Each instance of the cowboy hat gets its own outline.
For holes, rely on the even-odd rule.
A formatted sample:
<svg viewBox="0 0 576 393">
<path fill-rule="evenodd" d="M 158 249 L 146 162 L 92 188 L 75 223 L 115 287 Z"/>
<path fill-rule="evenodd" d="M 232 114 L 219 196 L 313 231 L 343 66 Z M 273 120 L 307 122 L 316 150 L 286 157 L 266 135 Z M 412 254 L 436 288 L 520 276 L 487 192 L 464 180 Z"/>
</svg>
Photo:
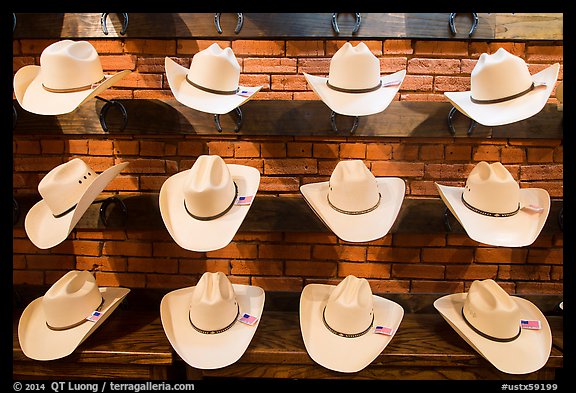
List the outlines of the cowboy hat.
<svg viewBox="0 0 576 393">
<path fill-rule="evenodd" d="M 353 242 L 365 242 L 375 240 L 386 235 L 393 224 L 399 212 L 405 193 L 405 184 L 402 179 L 394 177 L 375 177 L 361 160 L 343 160 L 337 164 L 328 182 L 312 183 L 300 186 L 300 190 L 306 201 L 323 222 L 339 237 L 343 240 Z"/>
<path fill-rule="evenodd" d="M 69 113 L 85 102 L 117 83 L 128 74 L 131 70 L 124 70 L 111 75 L 104 74 L 98 54 L 92 44 L 86 41 L 61 40 L 52 44 L 45 48 L 40 57 L 40 66 L 32 65 L 22 67 L 16 72 L 13 82 L 16 99 L 22 108 L 29 112 L 41 115 L 56 115 Z"/>
<path fill-rule="evenodd" d="M 232 239 L 245 218 L 259 187 L 260 177 L 259 171 L 252 167 L 234 164 L 226 164 L 220 156 L 214 155 L 200 155 L 190 170 L 182 171 L 168 178 L 161 187 L 159 198 L 160 210 L 163 221 L 168 231 L 178 245 L 185 249 L 196 251 L 210 251 L 225 247 Z"/>
<path fill-rule="evenodd" d="M 331 110 L 339 114 L 353 116 L 369 115 L 381 112 L 386 109 L 397 93 L 406 74 L 406 70 L 402 70 L 386 76 L 380 76 L 380 62 L 363 42 L 353 47 L 350 42 L 346 42 L 333 56 L 330 62 L 329 74 L 327 78 L 304 73 L 306 79 L 312 89 Z"/>
<path fill-rule="evenodd" d="M 70 354 L 110 316 L 128 293 L 130 289 L 118 287 L 107 287 L 99 288 L 92 273 L 85 271 L 71 270 L 52 285 L 44 295 L 31 302 L 24 310 L 19 320 L 18 329 L 18 339 L 23 352 L 27 357 L 37 360 L 52 360 L 61 358 Z"/>
<path fill-rule="evenodd" d="M 165 58 L 165 71 L 170 88 L 177 101 L 191 108 L 204 112 L 214 114 L 224 114 L 229 112 L 248 101 L 263 86 L 253 87 L 239 86 L 240 66 L 231 48 L 227 47 L 223 49 L 215 43 L 194 55 L 189 69 L 185 68 L 168 57 Z"/>
<path fill-rule="evenodd" d="M 507 124 L 526 119 L 536 114 L 543 109 L 554 88 L 558 76 L 560 65 L 556 63 L 533 75 L 530 75 L 527 64 L 519 57 L 511 54 L 500 47 L 495 53 L 490 55 L 486 53 L 481 54 L 471 74 L 470 83 L 470 91 L 458 92 L 445 92 L 444 94 L 448 99 L 459 111 L 481 124 L 488 126 L 495 126 Z"/>
<path fill-rule="evenodd" d="M 454 330 L 471 346 L 498 369 L 503 372 L 511 374 L 524 374 L 536 371 L 543 367 L 547 361 L 551 350 L 552 338 L 550 327 L 544 315 L 534 304 L 527 300 L 519 297 L 509 295 L 492 279 L 475 280 L 471 285 L 467 294 L 463 293 L 447 295 L 436 300 L 434 306 Z M 539 329 L 525 329 L 534 321 L 539 321 Z"/>
<path fill-rule="evenodd" d="M 301 294 L 299 311 L 301 332 L 307 352 L 314 361 L 324 367 L 335 371 L 349 373 L 360 371 L 367 366 L 379 355 L 392 339 L 404 315 L 404 310 L 399 304 L 384 298 L 372 294 L 369 283 L 366 279 L 349 275 L 337 285 L 311 284 L 306 285 Z M 387 334 L 378 334 L 379 329 L 385 329 Z"/>
<path fill-rule="evenodd" d="M 29 238 L 38 248 L 45 249 L 53 247 L 65 240 L 72 230 L 95 199 L 102 191 L 130 162 L 125 162 L 115 165 L 98 175 L 89 165 L 79 158 L 75 158 L 65 163 L 60 164 L 43 177 L 38 186 L 38 190 L 42 198 L 28 212 L 25 219 L 25 229 Z"/>
<path fill-rule="evenodd" d="M 265 298 L 264 290 L 256 286 L 232 284 L 223 272 L 205 272 L 195 286 L 175 290 L 165 295 L 162 299 L 160 307 L 162 325 L 169 341 L 176 352 L 190 366 L 201 369 L 214 369 L 227 366 L 237 361 L 244 353 L 256 331 L 262 314 Z"/>
<path fill-rule="evenodd" d="M 536 188 L 521 188 L 508 171 L 499 161 L 491 164 L 482 161 L 475 166 L 467 178 L 465 187 L 457 187 L 435 184 L 443 201 L 461 224 L 469 237 L 478 242 L 497 246 L 512 247 L 520 247 L 532 244 L 536 240 L 546 221 L 550 208 L 550 198 L 547 190 Z"/>
</svg>

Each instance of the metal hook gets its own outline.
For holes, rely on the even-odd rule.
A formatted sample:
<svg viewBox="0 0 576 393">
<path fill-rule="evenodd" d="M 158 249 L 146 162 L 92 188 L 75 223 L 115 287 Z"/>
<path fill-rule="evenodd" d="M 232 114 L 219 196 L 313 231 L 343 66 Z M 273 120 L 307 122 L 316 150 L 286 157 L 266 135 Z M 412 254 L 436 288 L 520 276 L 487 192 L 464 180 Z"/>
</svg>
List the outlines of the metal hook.
<svg viewBox="0 0 576 393">
<path fill-rule="evenodd" d="M 238 34 L 242 28 L 243 24 L 243 13 L 237 13 L 237 23 L 236 27 L 234 31 L 235 34 Z M 216 29 L 219 34 L 222 34 L 222 29 L 220 23 L 220 17 L 221 13 L 215 13 L 214 16 L 214 22 Z"/>
<path fill-rule="evenodd" d="M 109 225 L 108 219 L 106 217 L 106 211 L 109 205 L 112 203 L 120 207 L 123 216 L 122 225 L 126 223 L 128 214 L 126 205 L 124 203 L 121 199 L 115 196 L 113 196 L 103 200 L 94 201 L 93 203 L 101 203 L 99 211 L 99 215 L 100 219 L 107 228 Z"/>
<path fill-rule="evenodd" d="M 108 36 L 108 31 L 106 21 L 109 13 L 102 13 L 101 16 L 100 21 L 103 33 Z M 122 27 L 120 33 L 122 36 L 126 33 L 128 25 L 128 13 L 120 13 L 123 17 Z"/>
<path fill-rule="evenodd" d="M 452 122 L 452 120 L 456 112 L 458 112 L 456 108 L 452 107 L 449 112 L 448 115 L 448 124 L 450 133 L 454 136 L 456 135 L 456 132 Z M 470 119 L 470 125 L 467 131 L 467 135 L 470 136 L 474 128 L 476 127 L 477 123 L 474 119 Z"/>
<path fill-rule="evenodd" d="M 14 105 L 13 106 L 13 129 L 14 129 L 18 118 L 18 114 L 16 109 Z"/>
<path fill-rule="evenodd" d="M 476 13 L 470 13 L 472 14 L 473 22 L 470 30 L 467 36 L 471 36 L 477 27 L 479 22 L 478 14 Z M 456 29 L 454 21 L 456 14 L 457 13 L 450 13 L 449 20 L 449 25 L 452 35 L 456 35 L 457 32 Z"/>
<path fill-rule="evenodd" d="M 17 20 L 16 15 L 17 14 L 13 13 L 13 32 L 15 31 Z"/>
<path fill-rule="evenodd" d="M 13 196 L 13 225 L 14 227 L 19 220 L 20 216 L 20 208 L 18 203 L 16 199 Z"/>
<path fill-rule="evenodd" d="M 331 124 L 333 130 L 338 133 L 339 131 L 336 125 L 336 117 L 337 113 L 333 111 L 332 111 L 330 116 Z M 359 124 L 359 116 L 354 116 L 354 121 L 352 126 L 349 132 L 351 134 L 353 134 L 357 128 Z"/>
<path fill-rule="evenodd" d="M 450 223 L 450 217 L 454 217 L 448 207 L 446 207 L 444 212 L 443 214 L 443 218 L 444 226 L 447 232 L 452 232 L 452 227 Z"/>
<path fill-rule="evenodd" d="M 234 130 L 235 133 L 239 132 L 243 122 L 243 115 L 241 110 L 240 107 L 236 107 L 233 111 L 237 114 L 237 118 L 235 121 L 236 127 Z M 218 114 L 214 114 L 214 121 L 218 132 L 222 132 L 223 130 L 220 121 L 220 115 Z"/>
<path fill-rule="evenodd" d="M 558 217 L 558 222 L 561 230 L 563 231 L 563 207 L 562 207 L 559 212 Z"/>
<path fill-rule="evenodd" d="M 356 18 L 353 30 L 352 29 L 352 34 L 354 34 L 358 32 L 361 22 L 361 14 L 359 13 L 354 13 Z M 336 33 L 340 33 L 340 32 L 337 20 L 338 16 L 338 13 L 333 13 L 332 16 L 332 26 L 334 30 Z"/>
<path fill-rule="evenodd" d="M 108 100 L 98 96 L 94 97 L 105 102 L 104 106 L 101 108 L 99 116 L 100 123 L 105 132 L 109 131 L 106 121 L 106 117 L 110 108 L 115 105 L 121 112 L 123 119 L 123 124 L 119 131 L 124 130 L 127 125 L 128 119 L 128 115 L 126 110 L 123 104 L 118 101 L 114 100 Z"/>
</svg>

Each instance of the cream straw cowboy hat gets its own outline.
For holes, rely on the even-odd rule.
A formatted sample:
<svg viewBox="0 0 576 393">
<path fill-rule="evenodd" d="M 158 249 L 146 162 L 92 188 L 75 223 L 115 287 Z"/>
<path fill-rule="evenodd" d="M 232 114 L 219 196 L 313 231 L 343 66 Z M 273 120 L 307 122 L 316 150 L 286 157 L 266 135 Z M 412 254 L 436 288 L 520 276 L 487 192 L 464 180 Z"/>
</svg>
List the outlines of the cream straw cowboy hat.
<svg viewBox="0 0 576 393">
<path fill-rule="evenodd" d="M 196 160 L 191 169 L 179 172 L 166 180 L 161 188 L 159 198 L 160 210 L 163 221 L 168 231 L 178 245 L 185 249 L 196 251 L 210 251 L 225 247 L 232 239 L 246 216 L 259 187 L 260 177 L 259 171 L 252 167 L 234 164 L 226 164 L 220 156 L 214 155 L 202 155 Z"/>
<path fill-rule="evenodd" d="M 240 71 L 240 66 L 231 48 L 227 47 L 223 49 L 215 43 L 194 55 L 189 69 L 185 68 L 168 57 L 165 58 L 165 71 L 170 88 L 176 100 L 184 105 L 202 112 L 214 114 L 226 114 L 243 104 L 263 87 L 249 87 L 239 85 Z"/>
<path fill-rule="evenodd" d="M 521 58 L 511 54 L 500 47 L 494 54 L 483 53 L 480 57 L 471 73 L 470 84 L 470 91 L 458 92 L 444 92 L 445 96 L 462 113 L 481 124 L 487 126 L 497 126 L 511 123 L 529 118 L 542 110 L 553 90 L 558 76 L 560 65 L 556 63 L 531 76 L 527 64 Z"/>
<path fill-rule="evenodd" d="M 99 288 L 92 273 L 85 271 L 71 270 L 51 286 L 45 294 L 30 303 L 25 309 L 20 318 L 18 326 L 18 339 L 23 352 L 27 357 L 37 360 L 52 360 L 61 358 L 70 354 L 100 326 L 111 315 L 131 289 L 116 287 L 107 287 Z"/>
<path fill-rule="evenodd" d="M 75 226 L 96 198 L 105 188 L 130 162 L 125 162 L 115 165 L 98 175 L 89 165 L 79 158 L 75 158 L 65 163 L 60 164 L 43 177 L 38 186 L 38 190 L 42 198 L 28 212 L 25 219 L 25 229 L 29 238 L 38 248 L 45 249 L 53 247 L 65 240 Z"/>
<path fill-rule="evenodd" d="M 369 283 L 366 279 L 349 275 L 337 285 L 311 284 L 306 285 L 301 294 L 299 311 L 301 332 L 307 352 L 314 361 L 324 367 L 338 372 L 351 373 L 359 371 L 366 367 L 380 354 L 393 338 L 404 315 L 404 310 L 400 305 L 387 299 L 372 294 Z"/>
<path fill-rule="evenodd" d="M 118 82 L 128 74 L 131 70 L 124 70 L 111 75 L 104 74 L 98 54 L 92 44 L 86 41 L 63 40 L 54 43 L 45 48 L 40 57 L 40 66 L 33 65 L 25 66 L 18 70 L 14 77 L 14 92 L 17 100 L 21 107 L 29 112 L 41 115 L 56 115 L 69 113 L 88 100 L 98 95 Z"/>
<path fill-rule="evenodd" d="M 472 347 L 500 371 L 511 374 L 524 374 L 536 371 L 543 367 L 547 361 L 551 351 L 552 341 L 551 329 L 543 313 L 531 302 L 523 298 L 509 295 L 492 279 L 476 280 L 471 284 L 468 293 L 462 293 L 447 295 L 436 300 L 434 306 L 454 330 Z"/>
<path fill-rule="evenodd" d="M 323 222 L 342 240 L 353 242 L 365 242 L 378 239 L 386 235 L 394 223 L 402 204 L 405 193 L 405 183 L 402 179 L 394 177 L 374 177 L 362 160 L 343 160 L 337 164 L 328 182 L 311 183 L 301 186 L 300 190 L 306 201 Z"/>
<path fill-rule="evenodd" d="M 313 90 L 330 109 L 338 114 L 352 116 L 360 116 L 369 115 L 381 112 L 388 107 L 398 91 L 407 71 L 403 70 L 384 76 L 380 76 L 380 62 L 362 41 L 354 47 L 347 41 L 333 56 L 330 62 L 329 74 L 327 78 L 304 73 L 305 78 Z"/>
<path fill-rule="evenodd" d="M 475 166 L 468 176 L 465 187 L 458 187 L 435 184 L 443 201 L 461 224 L 469 237 L 478 242 L 497 246 L 512 247 L 522 247 L 532 244 L 539 235 L 546 222 L 550 208 L 550 197 L 546 190 L 538 188 L 521 188 L 508 171 L 499 161 L 491 164 L 482 161 Z"/>
<path fill-rule="evenodd" d="M 223 272 L 205 272 L 195 286 L 176 290 L 164 295 L 160 306 L 161 320 L 167 338 L 178 355 L 190 366 L 201 369 L 213 369 L 225 367 L 235 362 L 243 355 L 256 331 L 262 314 L 265 298 L 264 290 L 256 286 L 232 284 Z"/>
</svg>

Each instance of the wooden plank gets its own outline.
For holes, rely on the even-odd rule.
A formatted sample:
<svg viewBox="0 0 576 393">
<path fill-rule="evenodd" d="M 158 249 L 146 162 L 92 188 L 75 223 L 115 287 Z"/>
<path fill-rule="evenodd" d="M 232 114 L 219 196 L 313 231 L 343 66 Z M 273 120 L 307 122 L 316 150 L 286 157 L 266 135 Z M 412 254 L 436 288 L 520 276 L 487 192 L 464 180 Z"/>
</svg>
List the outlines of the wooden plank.
<svg viewBox="0 0 576 393">
<path fill-rule="evenodd" d="M 537 40 L 563 40 L 563 13 L 548 13 L 544 14 L 536 13 L 494 13 L 495 29 L 494 39 L 499 39 L 514 40 L 527 38 Z"/>
<path fill-rule="evenodd" d="M 539 113 L 528 119 L 504 126 L 488 127 L 477 124 L 470 136 L 466 135 L 471 119 L 459 113 L 452 120 L 457 135 L 451 135 L 447 119 L 451 106 L 448 102 L 421 102 L 395 101 L 381 113 L 360 117 L 358 127 L 352 136 L 349 131 L 353 118 L 349 116 L 336 116 L 337 132 L 332 129 L 330 121 L 330 109 L 320 100 L 252 100 L 241 106 L 244 121 L 240 132 L 235 133 L 234 112 L 220 116 L 223 132 L 217 132 L 213 115 L 197 111 L 182 105 L 174 99 L 146 99 L 118 100 L 126 109 L 128 115 L 127 128 L 123 129 L 119 110 L 110 109 L 106 120 L 109 132 L 104 131 L 98 116 L 103 105 L 101 100 L 93 99 L 70 113 L 57 116 L 43 116 L 30 113 L 24 110 L 14 101 L 18 115 L 13 130 L 14 135 L 173 135 L 239 135 L 262 136 L 280 135 L 289 136 L 363 137 L 500 138 L 532 138 L 563 139 L 563 112 L 558 111 L 556 104 L 549 104 Z"/>
</svg>

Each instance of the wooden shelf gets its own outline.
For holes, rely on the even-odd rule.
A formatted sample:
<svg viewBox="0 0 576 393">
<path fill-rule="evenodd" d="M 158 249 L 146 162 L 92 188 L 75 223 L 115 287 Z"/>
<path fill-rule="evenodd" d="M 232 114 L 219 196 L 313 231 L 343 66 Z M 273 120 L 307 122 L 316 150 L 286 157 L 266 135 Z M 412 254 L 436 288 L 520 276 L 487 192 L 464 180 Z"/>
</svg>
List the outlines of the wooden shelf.
<svg viewBox="0 0 576 393">
<path fill-rule="evenodd" d="M 237 13 L 222 13 L 220 17 L 222 33 L 217 32 L 214 22 L 214 13 L 128 13 L 129 19 L 125 35 L 121 34 L 123 18 L 120 14 L 110 13 L 106 23 L 108 34 L 104 34 L 100 20 L 101 13 L 16 13 L 16 24 L 12 38 L 120 38 L 196 38 L 221 40 L 254 39 L 368 39 L 403 38 L 430 39 L 511 40 L 563 40 L 563 13 L 478 13 L 478 25 L 472 36 L 467 36 L 472 24 L 471 13 L 456 14 L 455 21 L 456 35 L 452 34 L 449 28 L 449 13 L 361 13 L 361 22 L 357 33 L 352 33 L 355 20 L 354 13 L 339 13 L 337 19 L 340 33 L 336 33 L 332 26 L 332 13 L 243 13 L 243 26 L 238 33 L 234 33 L 237 23 Z"/>
<path fill-rule="evenodd" d="M 353 134 L 349 132 L 353 118 L 349 116 L 336 116 L 338 132 L 332 130 L 330 120 L 331 110 L 320 100 L 252 100 L 241 106 L 244 124 L 238 133 L 233 132 L 235 125 L 233 112 L 220 116 L 223 132 L 219 133 L 215 126 L 213 115 L 188 108 L 174 99 L 142 99 L 118 100 L 126 109 L 128 116 L 127 126 L 123 129 L 119 110 L 110 109 L 106 120 L 109 132 L 105 132 L 98 117 L 104 103 L 94 98 L 70 113 L 57 116 L 43 116 L 24 111 L 14 99 L 17 116 L 12 135 L 139 135 L 245 135 L 264 136 L 279 135 L 283 136 L 362 137 L 501 138 L 528 138 L 563 139 L 563 112 L 557 110 L 556 104 L 548 104 L 537 114 L 528 119 L 503 126 L 489 127 L 477 124 L 469 136 L 467 132 L 471 120 L 459 112 L 454 116 L 453 124 L 457 134 L 451 135 L 448 124 L 448 114 L 453 105 L 445 102 L 421 102 L 395 101 L 381 113 L 360 117 L 359 126 Z"/>
</svg>

